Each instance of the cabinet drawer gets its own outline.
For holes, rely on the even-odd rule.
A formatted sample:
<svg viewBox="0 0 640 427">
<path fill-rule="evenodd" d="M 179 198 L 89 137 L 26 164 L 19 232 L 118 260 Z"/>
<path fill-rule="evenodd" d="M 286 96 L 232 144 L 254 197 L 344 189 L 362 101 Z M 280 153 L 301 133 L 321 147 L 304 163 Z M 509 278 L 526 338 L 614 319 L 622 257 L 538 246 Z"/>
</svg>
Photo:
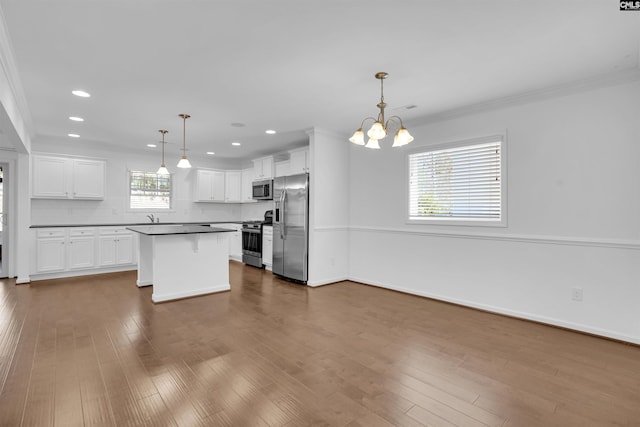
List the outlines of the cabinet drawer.
<svg viewBox="0 0 640 427">
<path fill-rule="evenodd" d="M 90 228 L 72 228 L 74 229 L 70 229 L 69 234 L 70 237 L 81 237 L 85 236 L 90 237 L 95 235 L 95 233 L 94 229 Z"/>
<path fill-rule="evenodd" d="M 105 228 L 100 228 L 99 233 L 101 235 L 120 235 L 129 234 L 132 232 L 122 227 L 103 227 Z"/>
<path fill-rule="evenodd" d="M 264 226 L 263 229 L 263 235 L 268 236 L 272 236 L 273 234 L 273 227 L 271 226 Z"/>
<path fill-rule="evenodd" d="M 59 229 L 39 229 L 36 234 L 38 238 L 47 237 L 65 237 L 65 231 L 64 227 Z"/>
</svg>

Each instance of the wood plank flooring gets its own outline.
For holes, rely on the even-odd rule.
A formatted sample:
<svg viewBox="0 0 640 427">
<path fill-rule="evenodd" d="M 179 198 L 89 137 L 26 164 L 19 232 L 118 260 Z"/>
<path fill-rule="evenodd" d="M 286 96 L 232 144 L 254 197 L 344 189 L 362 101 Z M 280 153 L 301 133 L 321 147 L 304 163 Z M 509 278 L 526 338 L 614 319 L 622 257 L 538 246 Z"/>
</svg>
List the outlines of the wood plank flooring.
<svg viewBox="0 0 640 427">
<path fill-rule="evenodd" d="M 390 426 L 640 426 L 640 347 L 615 342 L 355 283 L 345 282 L 319 288 L 309 288 L 279 280 L 269 273 L 231 261 L 231 291 L 155 305 L 151 301 L 151 287 L 137 289 L 135 272 L 45 281 L 16 286 L 13 280 L 0 280 L 0 426 Z"/>
</svg>

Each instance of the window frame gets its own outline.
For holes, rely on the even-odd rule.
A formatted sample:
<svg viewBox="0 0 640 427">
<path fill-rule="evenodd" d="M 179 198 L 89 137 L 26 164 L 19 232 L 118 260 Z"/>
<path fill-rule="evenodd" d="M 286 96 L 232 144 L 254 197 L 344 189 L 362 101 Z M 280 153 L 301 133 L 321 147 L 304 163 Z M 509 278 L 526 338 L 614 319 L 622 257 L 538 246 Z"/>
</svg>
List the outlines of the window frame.
<svg viewBox="0 0 640 427">
<path fill-rule="evenodd" d="M 505 227 L 508 225 L 507 217 L 508 208 L 507 194 L 507 183 L 508 179 L 507 168 L 508 151 L 507 132 L 494 134 L 487 136 L 465 139 L 416 147 L 406 152 L 405 165 L 405 212 L 406 224 L 413 225 L 434 225 L 457 226 Z M 411 191 L 410 184 L 411 177 L 410 156 L 419 153 L 437 151 L 467 146 L 476 145 L 500 141 L 500 219 L 462 218 L 442 217 L 412 218 L 410 215 L 410 195 Z"/>
<path fill-rule="evenodd" d="M 127 191 L 128 195 L 127 200 L 127 212 L 134 213 L 166 213 L 175 212 L 174 207 L 174 198 L 175 194 L 174 179 L 174 174 L 169 174 L 170 178 L 169 199 L 169 207 L 167 208 L 148 207 L 142 208 L 133 208 L 131 205 L 131 190 L 132 174 L 135 172 L 141 172 L 147 174 L 158 174 L 154 171 L 138 170 L 128 169 L 126 182 L 127 184 Z"/>
</svg>

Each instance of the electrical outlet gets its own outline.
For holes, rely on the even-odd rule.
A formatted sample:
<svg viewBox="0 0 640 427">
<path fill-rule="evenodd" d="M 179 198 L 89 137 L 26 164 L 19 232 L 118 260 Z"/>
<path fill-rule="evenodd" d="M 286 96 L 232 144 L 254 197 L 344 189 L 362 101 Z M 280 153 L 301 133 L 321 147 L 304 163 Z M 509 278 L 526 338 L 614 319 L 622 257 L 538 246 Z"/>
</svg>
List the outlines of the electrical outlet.
<svg viewBox="0 0 640 427">
<path fill-rule="evenodd" d="M 573 289 L 572 287 L 572 300 L 575 301 L 582 301 L 583 299 L 583 289 L 578 287 L 574 287 Z"/>
</svg>

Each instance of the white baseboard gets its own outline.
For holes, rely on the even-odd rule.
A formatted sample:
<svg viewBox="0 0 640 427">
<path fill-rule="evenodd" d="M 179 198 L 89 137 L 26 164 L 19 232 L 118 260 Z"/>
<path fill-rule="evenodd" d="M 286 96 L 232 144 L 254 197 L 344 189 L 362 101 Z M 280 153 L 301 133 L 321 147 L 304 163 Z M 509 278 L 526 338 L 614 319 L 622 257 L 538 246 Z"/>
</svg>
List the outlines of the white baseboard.
<svg viewBox="0 0 640 427">
<path fill-rule="evenodd" d="M 479 304 L 472 301 L 458 299 L 416 290 L 375 282 L 360 278 L 352 277 L 346 280 L 349 280 L 368 285 L 424 297 L 432 299 L 451 303 L 462 306 L 469 307 L 489 312 L 532 321 L 594 335 L 635 344 L 640 344 L 640 337 L 617 333 L 617 332 L 562 320 L 545 316 L 541 316 L 526 312 L 522 312 L 484 304 Z"/>
<path fill-rule="evenodd" d="M 156 303 L 185 298 L 196 296 L 205 295 L 230 290 L 230 284 L 227 283 L 226 285 L 221 285 L 209 287 L 183 292 L 169 293 L 165 294 L 158 294 L 154 292 L 152 295 L 152 301 Z"/>
</svg>

